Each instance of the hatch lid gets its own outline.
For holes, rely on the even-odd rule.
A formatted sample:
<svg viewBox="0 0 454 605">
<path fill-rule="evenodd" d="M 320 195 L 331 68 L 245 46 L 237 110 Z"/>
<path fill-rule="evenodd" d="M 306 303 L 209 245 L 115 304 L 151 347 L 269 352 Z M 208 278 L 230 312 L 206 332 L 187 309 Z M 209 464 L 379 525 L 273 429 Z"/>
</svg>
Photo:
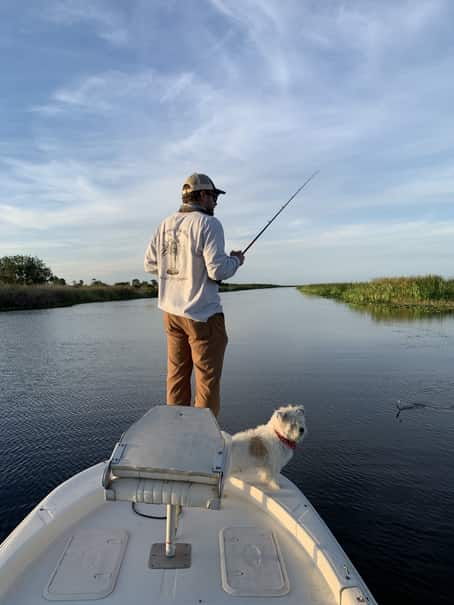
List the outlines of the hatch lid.
<svg viewBox="0 0 454 605">
<path fill-rule="evenodd" d="M 113 591 L 124 555 L 128 537 L 127 532 L 123 530 L 109 529 L 92 529 L 88 530 L 80 530 L 70 537 L 44 591 L 44 597 L 51 601 L 96 600 L 106 597 Z"/>
<path fill-rule="evenodd" d="M 290 588 L 287 574 L 284 563 L 275 534 L 271 531 L 255 526 L 247 527 L 232 527 L 224 528 L 220 533 L 220 550 L 222 583 L 224 591 L 234 596 L 251 597 L 271 597 L 282 596 L 288 593 Z"/>
</svg>

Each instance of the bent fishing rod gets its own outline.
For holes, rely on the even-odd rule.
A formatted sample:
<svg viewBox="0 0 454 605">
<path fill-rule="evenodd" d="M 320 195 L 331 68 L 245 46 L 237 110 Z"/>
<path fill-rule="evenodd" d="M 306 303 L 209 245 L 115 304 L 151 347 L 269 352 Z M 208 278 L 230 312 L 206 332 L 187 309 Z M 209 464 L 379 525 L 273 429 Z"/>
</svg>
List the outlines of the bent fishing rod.
<svg viewBox="0 0 454 605">
<path fill-rule="evenodd" d="M 302 186 L 297 189 L 297 190 L 289 199 L 261 230 L 255 237 L 242 252 L 243 256 L 251 247 L 265 231 L 279 215 L 290 203 L 307 184 L 318 174 L 319 170 L 317 170 L 304 182 Z"/>
</svg>

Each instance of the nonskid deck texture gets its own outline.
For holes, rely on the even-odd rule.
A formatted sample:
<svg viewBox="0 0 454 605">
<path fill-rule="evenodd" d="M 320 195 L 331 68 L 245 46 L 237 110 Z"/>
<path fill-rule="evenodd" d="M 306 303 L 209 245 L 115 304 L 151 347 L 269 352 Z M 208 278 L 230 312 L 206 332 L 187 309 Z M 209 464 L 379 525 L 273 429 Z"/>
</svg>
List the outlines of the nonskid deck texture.
<svg viewBox="0 0 454 605">
<path fill-rule="evenodd" d="M 71 537 L 88 530 L 124 530 L 127 535 L 127 543 L 113 591 L 102 599 L 103 603 L 189 603 L 202 604 L 249 603 L 256 605 L 270 601 L 270 596 L 250 597 L 232 595 L 224 589 L 221 574 L 220 534 L 227 528 L 255 528 L 274 533 L 288 578 L 289 590 L 285 596 L 275 597 L 291 605 L 325 605 L 375 602 L 344 553 L 306 499 L 291 482 L 281 477 L 283 489 L 269 495 L 234 478 L 227 482 L 221 510 L 183 509 L 177 533 L 177 541 L 192 544 L 191 568 L 185 569 L 149 569 L 151 544 L 164 541 L 165 521 L 146 519 L 135 514 L 129 502 L 104 502 L 101 481 L 104 462 L 72 478 L 47 497 L 21 526 L 0 546 L 0 604 L 24 605 L 49 602 L 44 595 L 50 579 Z M 165 516 L 165 506 L 138 504 L 137 509 L 142 513 Z M 368 600 L 359 601 L 357 587 L 361 588 Z M 88 603 L 87 599 L 72 598 L 71 603 Z M 87 559 L 87 566 L 93 565 L 95 553 Z"/>
</svg>

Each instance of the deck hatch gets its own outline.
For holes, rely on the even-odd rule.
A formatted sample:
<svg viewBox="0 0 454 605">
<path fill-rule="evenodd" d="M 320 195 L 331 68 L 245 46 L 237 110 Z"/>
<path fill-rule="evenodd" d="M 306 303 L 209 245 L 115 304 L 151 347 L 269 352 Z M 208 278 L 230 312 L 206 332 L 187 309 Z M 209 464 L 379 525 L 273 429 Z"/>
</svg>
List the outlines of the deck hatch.
<svg viewBox="0 0 454 605">
<path fill-rule="evenodd" d="M 70 537 L 44 591 L 44 596 L 47 600 L 54 601 L 97 600 L 105 597 L 113 591 L 124 554 L 128 537 L 126 531 L 110 529 L 93 529 L 89 530 L 81 530 Z"/>
<path fill-rule="evenodd" d="M 233 596 L 250 597 L 270 597 L 283 596 L 289 592 L 289 582 L 285 567 L 276 537 L 272 531 L 254 526 L 247 527 L 234 527 L 224 528 L 220 533 L 220 552 L 222 583 L 224 591 Z"/>
</svg>

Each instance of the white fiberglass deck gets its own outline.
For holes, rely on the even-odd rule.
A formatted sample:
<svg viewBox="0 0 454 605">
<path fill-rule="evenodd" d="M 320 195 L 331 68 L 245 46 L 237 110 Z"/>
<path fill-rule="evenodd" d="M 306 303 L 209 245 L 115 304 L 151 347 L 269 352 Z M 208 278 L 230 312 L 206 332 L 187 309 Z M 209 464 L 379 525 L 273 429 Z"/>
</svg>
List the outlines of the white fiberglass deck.
<svg viewBox="0 0 454 605">
<path fill-rule="evenodd" d="M 49 602 L 44 595 L 51 576 L 70 538 L 81 530 L 110 529 L 127 531 L 128 541 L 113 591 L 103 599 L 104 603 L 126 604 L 190 603 L 223 605 L 236 603 L 258 605 L 270 601 L 270 597 L 237 597 L 223 590 L 221 574 L 220 531 L 232 527 L 257 527 L 274 533 L 288 575 L 289 591 L 285 596 L 277 597 L 290 605 L 346 605 L 359 602 L 358 595 L 366 595 L 370 605 L 375 602 L 350 562 L 308 501 L 292 483 L 281 477 L 282 488 L 279 492 L 267 494 L 236 479 L 231 479 L 226 486 L 221 510 L 185 508 L 179 522 L 177 541 L 192 544 L 191 568 L 174 570 L 149 569 L 150 545 L 164 540 L 165 521 L 147 519 L 134 514 L 130 502 L 105 502 L 101 479 L 105 464 L 101 463 L 75 476 L 51 493 L 7 539 L 0 547 L 0 604 L 29 605 Z M 165 506 L 138 504 L 136 509 L 146 514 L 165 515 Z M 89 600 L 72 600 L 71 603 L 87 603 Z"/>
</svg>

